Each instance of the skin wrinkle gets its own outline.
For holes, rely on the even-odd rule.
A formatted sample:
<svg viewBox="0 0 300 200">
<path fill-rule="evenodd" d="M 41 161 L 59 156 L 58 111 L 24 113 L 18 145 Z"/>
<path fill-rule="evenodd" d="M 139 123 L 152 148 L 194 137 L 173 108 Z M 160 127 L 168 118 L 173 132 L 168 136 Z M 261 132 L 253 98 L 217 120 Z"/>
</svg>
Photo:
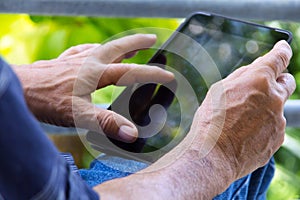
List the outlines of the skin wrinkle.
<svg viewBox="0 0 300 200">
<path fill-rule="evenodd" d="M 234 148 L 234 141 L 230 138 L 228 138 L 227 143 L 228 141 L 230 145 L 223 145 L 223 142 L 225 139 L 224 140 L 221 138 L 225 136 L 223 135 L 221 135 L 218 141 L 219 146 L 221 150 L 221 152 L 224 152 L 224 155 L 229 162 L 233 165 L 233 168 L 238 168 L 239 166 L 238 157 L 239 159 L 239 153 L 243 151 L 235 149 Z M 235 157 L 230 156 L 230 154 L 234 153 L 235 151 L 237 156 Z M 238 177 L 238 175 L 233 175 L 233 177 Z M 241 145 L 242 148 L 244 148 L 244 145 Z M 226 153 L 227 152 L 229 153 Z"/>
<path fill-rule="evenodd" d="M 131 52 L 143 48 L 147 48 L 155 42 L 155 37 L 151 36 L 135 35 L 137 36 L 130 36 L 126 39 L 120 39 L 125 46 L 116 53 L 113 46 L 111 50 L 109 45 L 104 46 L 96 45 L 80 45 L 65 51 L 59 58 L 47 61 L 41 61 L 20 67 L 15 67 L 18 74 L 28 74 L 25 76 L 21 76 L 21 80 L 25 86 L 26 98 L 29 105 L 35 115 L 39 120 L 54 123 L 52 124 L 63 126 L 73 126 L 77 124 L 81 128 L 86 128 L 99 131 L 103 130 L 114 137 L 118 135 L 119 128 L 118 124 L 124 124 L 133 127 L 134 125 L 123 117 L 119 115 L 111 115 L 109 111 L 92 107 L 90 102 L 91 96 L 91 92 L 107 85 L 114 84 L 125 74 L 133 69 L 135 73 L 131 73 L 133 77 L 125 82 L 127 84 L 132 84 L 139 76 L 142 81 L 151 81 L 154 77 L 148 75 L 156 73 L 155 79 L 159 82 L 163 80 L 170 80 L 174 78 L 171 74 L 156 67 L 147 68 L 141 65 L 131 64 L 108 64 L 99 62 L 104 48 L 116 58 L 127 57 L 126 52 Z M 126 41 L 131 41 L 136 45 L 127 50 Z M 115 75 L 108 78 L 102 75 L 105 70 L 109 75 L 114 70 Z M 82 52 L 78 53 L 81 49 L 87 49 Z M 53 92 L 47 95 L 47 91 Z M 40 77 L 34 80 L 33 77 Z M 141 41 L 141 43 L 136 43 L 136 41 Z M 25 72 L 30 69 L 30 73 Z M 64 96 L 69 96 L 65 100 Z M 45 116 L 45 110 L 48 114 Z M 147 72 L 151 70 L 151 74 Z M 38 105 L 30 105 L 33 103 Z M 78 120 L 73 119 L 74 117 Z"/>
<path fill-rule="evenodd" d="M 104 85 L 102 85 L 102 87 L 108 85 L 126 85 L 126 83 L 120 84 L 119 82 L 119 78 L 117 79 L 115 78 L 120 77 L 122 78 L 124 76 L 117 75 L 121 73 L 120 72 L 120 67 L 116 67 L 116 65 L 114 64 L 109 64 L 107 68 L 103 73 L 103 77 L 107 80 L 105 82 L 104 80 Z M 122 69 L 121 70 L 124 72 L 130 73 L 130 70 L 133 70 L 129 67 L 134 65 L 129 65 L 123 64 L 121 65 Z M 137 82 L 134 80 L 132 80 L 128 82 Z M 127 77 L 129 77 L 128 74 Z M 132 78 L 134 78 L 133 76 Z"/>
<path fill-rule="evenodd" d="M 276 68 L 278 66 L 288 66 L 289 62 L 289 56 L 288 58 L 287 54 L 283 54 L 279 52 L 275 52 L 277 53 L 272 56 L 274 56 L 278 58 L 279 59 L 272 59 L 278 62 L 272 62 L 268 63 L 272 68 Z M 277 51 L 279 51 L 278 49 Z"/>
<path fill-rule="evenodd" d="M 108 51 L 109 53 L 105 55 L 105 60 L 110 60 L 107 62 L 110 62 L 117 59 L 128 52 L 125 52 L 128 50 L 124 50 L 122 46 L 118 44 L 114 43 L 112 44 L 110 44 L 109 47 L 110 51 Z"/>
<path fill-rule="evenodd" d="M 245 139 L 244 140 L 239 142 L 242 144 L 238 146 L 242 147 L 241 149 L 229 150 L 227 149 L 222 151 L 225 152 L 238 152 L 238 154 L 236 153 L 237 160 L 244 160 L 248 160 L 247 156 L 245 159 L 245 155 L 247 155 L 247 153 L 245 153 L 244 146 L 247 146 L 243 144 L 247 143 L 247 142 L 253 138 L 249 137 L 248 138 L 248 139 L 243 138 Z M 258 154 L 262 152 L 270 152 L 272 152 L 267 150 L 271 148 L 270 147 L 266 145 L 264 149 L 260 150 L 253 149 L 254 152 L 252 153 L 260 155 Z M 245 125 L 239 126 L 241 128 L 240 130 L 236 128 L 229 128 L 232 129 L 236 130 L 239 132 L 244 130 L 241 129 L 247 129 L 247 124 L 243 124 Z M 251 117 L 253 121 L 254 120 L 260 120 L 260 117 L 256 115 L 256 116 L 257 117 Z M 235 141 L 231 140 L 228 136 L 228 138 L 232 146 L 234 146 Z M 249 119 L 249 116 L 255 116 L 255 115 L 249 114 L 250 115 L 246 115 Z M 246 164 L 241 168 L 246 168 L 247 166 L 247 164 Z M 268 121 L 268 119 L 261 119 L 261 120 L 266 121 Z M 270 156 L 270 153 L 265 156 L 268 157 Z M 228 123 L 224 123 L 227 124 L 232 124 L 232 122 Z M 276 130 L 275 130 L 271 132 L 274 132 L 275 134 Z M 235 165 L 239 165 L 241 164 L 237 164 Z M 234 113 L 234 112 L 235 111 L 231 112 Z M 256 111 L 253 112 L 256 113 Z M 263 129 L 262 132 L 264 132 Z M 221 147 L 223 146 L 221 145 L 220 145 Z M 231 157 L 229 156 L 228 156 L 229 158 Z M 261 141 L 256 141 L 259 142 Z M 243 162 L 246 163 L 245 161 Z M 270 124 L 272 124 L 271 122 Z M 272 125 L 271 127 L 273 127 Z M 268 129 L 270 129 L 269 127 Z M 242 161 L 241 163 L 243 163 Z"/>
<path fill-rule="evenodd" d="M 108 131 L 106 130 L 112 130 L 113 127 L 116 130 L 112 132 L 116 132 L 118 130 L 118 126 L 115 125 L 114 117 L 113 116 L 112 112 L 106 112 L 104 118 L 100 119 L 98 118 L 100 117 L 97 117 L 98 121 L 99 119 L 100 127 L 102 127 L 103 131 L 106 132 Z M 115 137 L 114 138 L 118 137 L 113 135 L 111 135 Z"/>
<path fill-rule="evenodd" d="M 205 196 L 201 193 L 205 193 L 206 190 L 212 190 L 211 186 L 216 185 L 220 183 L 225 185 L 221 187 L 226 187 L 226 181 L 222 182 L 219 181 L 219 178 L 228 179 L 222 175 L 224 173 L 219 173 L 225 169 L 231 170 L 229 169 L 223 164 L 220 165 L 220 161 L 219 161 L 215 158 L 213 159 L 208 159 L 208 158 L 211 154 L 207 156 L 207 157 L 200 160 L 196 160 L 192 158 L 187 158 L 190 167 L 188 168 L 193 169 L 201 169 L 205 168 L 205 170 L 201 171 L 191 171 L 190 176 L 191 181 L 192 183 L 194 179 L 194 183 L 190 185 L 195 187 L 187 188 L 185 189 L 191 193 L 187 194 L 187 195 L 191 197 L 191 199 L 210 199 L 213 197 L 209 195 Z M 200 185 L 196 183 L 203 182 L 207 183 L 209 184 Z M 223 168 L 218 170 L 218 166 L 223 166 Z M 198 188 L 200 187 L 202 192 L 195 192 L 200 189 Z M 219 192 L 215 191 L 213 193 L 217 194 Z M 193 155 L 191 152 L 189 155 Z M 220 186 L 215 186 L 216 188 Z M 211 156 L 211 158 L 215 157 Z M 192 189 L 194 190 L 189 191 Z"/>
<path fill-rule="evenodd" d="M 289 96 L 290 95 L 290 91 L 287 89 L 283 87 L 281 87 L 277 89 L 277 93 L 278 99 L 279 97 L 282 101 L 286 101 L 287 100 L 286 97 L 283 97 L 279 94 L 282 93 L 286 93 L 287 95 L 285 96 Z M 282 103 L 278 106 L 282 107 L 282 110 L 284 108 L 284 104 L 281 102 Z"/>
<path fill-rule="evenodd" d="M 268 88 L 270 88 L 272 84 L 269 84 L 268 77 L 260 76 L 261 77 L 257 83 L 261 83 L 262 82 L 264 83 L 259 85 L 267 86 L 268 87 L 262 87 L 264 88 L 263 91 L 268 91 Z M 252 99 L 253 105 L 257 104 L 257 103 L 254 102 L 262 102 L 260 101 L 265 98 L 261 98 L 260 98 L 256 96 L 256 94 L 252 95 L 250 95 L 250 103 L 251 101 L 251 97 Z M 274 102 L 274 104 L 276 108 L 276 104 L 280 103 L 281 106 L 282 104 L 281 99 L 275 98 Z M 254 111 L 253 111 L 254 115 L 260 112 Z M 275 115 L 271 112 L 271 114 L 268 114 L 268 116 L 273 115 L 271 116 Z M 261 93 L 264 94 L 261 96 L 265 96 L 265 93 Z M 224 123 L 227 124 L 231 124 L 229 123 Z M 231 113 L 235 113 L 234 111 Z M 241 151 L 237 151 L 235 152 L 239 152 Z M 243 101 L 242 99 L 241 103 Z M 229 115 L 228 119 L 230 117 Z M 242 123 L 241 126 L 243 126 Z M 232 140 L 231 143 L 233 143 Z M 259 87 L 262 88 L 261 86 Z M 277 101 L 275 100 L 278 99 Z M 260 84 L 256 84 L 258 85 Z M 268 93 L 270 93 L 269 91 Z M 251 106 L 253 107 L 255 106 Z M 248 118 L 249 120 L 249 117 Z"/>
<path fill-rule="evenodd" d="M 195 184 L 193 184 L 195 179 L 199 179 L 199 176 L 196 175 L 196 171 L 195 174 L 193 171 L 189 170 L 189 167 L 187 167 L 187 170 L 183 172 L 182 170 L 177 170 L 181 168 L 177 166 L 173 166 L 175 165 L 173 163 L 170 167 L 169 165 L 170 170 L 173 173 L 165 172 L 164 173 L 164 168 L 161 173 L 164 174 L 170 174 L 169 178 L 169 182 L 171 182 L 173 190 L 171 191 L 177 191 L 177 195 L 176 194 L 172 194 L 173 197 L 177 199 L 188 199 L 185 197 L 191 197 L 191 195 L 194 196 L 195 192 L 192 192 L 196 189 L 194 188 Z M 189 166 L 192 164 L 189 160 L 184 157 L 182 159 L 181 165 Z M 182 177 L 184 177 L 184 181 L 191 183 L 189 186 L 182 184 Z M 205 187 L 203 186 L 198 186 L 201 187 Z M 180 196 L 178 196 L 179 193 Z M 167 198 L 170 199 L 172 198 Z"/>
<path fill-rule="evenodd" d="M 187 199 L 191 200 L 210 199 L 224 191 L 232 182 L 241 177 L 264 165 L 283 142 L 285 121 L 283 117 L 283 106 L 285 101 L 295 88 L 295 82 L 292 76 L 278 77 L 286 67 L 291 55 L 291 49 L 286 42 L 280 41 L 271 51 L 248 66 L 240 68 L 221 81 L 213 85 L 208 92 L 206 97 L 196 112 L 189 132 L 182 142 L 152 165 L 136 174 L 106 182 L 93 188 L 97 192 L 101 195 L 101 199 Z M 26 91 L 25 96 L 30 95 L 31 108 L 35 116 L 63 125 L 68 125 L 68 118 L 71 113 L 77 127 L 96 129 L 102 129 L 113 137 L 117 135 L 118 125 L 125 124 L 133 127 L 134 125 L 118 114 L 94 107 L 87 99 L 93 91 L 109 84 L 126 84 L 131 81 L 150 81 L 157 80 L 164 81 L 175 77 L 157 68 L 137 65 L 133 64 L 124 71 L 124 64 L 111 64 L 127 53 L 132 51 L 151 46 L 156 41 L 153 36 L 135 35 L 116 40 L 96 48 L 88 48 L 82 53 L 76 53 L 75 49 L 68 50 L 57 59 L 35 63 L 16 70 Z M 115 76 L 105 77 L 99 76 L 104 74 L 113 72 Z M 135 78 L 120 80 L 130 74 Z M 62 74 L 67 77 L 69 72 L 69 79 L 63 79 Z M 42 84 L 45 80 L 49 80 L 49 84 Z M 62 116 L 61 112 L 68 112 Z M 45 86 L 43 91 L 41 85 Z"/>
<path fill-rule="evenodd" d="M 71 99 L 69 98 L 60 98 L 62 99 L 57 99 L 57 105 L 60 105 L 56 108 L 59 108 L 54 112 L 56 113 L 60 113 L 66 121 L 65 121 L 67 126 L 71 126 L 74 125 L 74 121 L 72 115 L 73 114 L 69 112 L 70 110 L 69 106 L 71 103 Z"/>
</svg>

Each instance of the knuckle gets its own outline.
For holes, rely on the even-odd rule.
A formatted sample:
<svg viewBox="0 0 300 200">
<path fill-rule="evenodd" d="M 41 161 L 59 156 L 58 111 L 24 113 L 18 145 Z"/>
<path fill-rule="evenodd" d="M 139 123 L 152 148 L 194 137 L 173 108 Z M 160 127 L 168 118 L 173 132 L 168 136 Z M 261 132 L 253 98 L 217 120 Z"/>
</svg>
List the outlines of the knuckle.
<svg viewBox="0 0 300 200">
<path fill-rule="evenodd" d="M 117 43 L 112 43 L 111 42 L 110 47 L 113 52 L 120 52 L 121 48 L 122 49 L 121 45 L 120 45 Z"/>
<path fill-rule="evenodd" d="M 120 45 L 115 42 L 111 42 L 106 44 L 100 47 L 102 48 L 101 50 L 106 53 L 101 57 L 101 58 L 109 62 L 110 63 L 114 61 L 124 54 L 122 52 L 122 46 Z M 96 57 L 98 56 L 96 55 L 95 55 Z"/>
<path fill-rule="evenodd" d="M 63 125 L 65 126 L 71 126 L 71 127 L 75 126 L 74 115 L 74 114 L 76 115 L 75 111 L 73 109 L 71 105 L 72 105 L 71 100 L 68 98 L 62 98 L 61 100 L 57 101 L 53 111 L 57 116 L 61 116 L 57 118 L 61 120 L 61 121 L 54 123 L 57 125 L 65 124 Z"/>
<path fill-rule="evenodd" d="M 224 86 L 224 81 L 219 81 L 215 83 L 214 83 L 211 85 L 209 90 L 212 92 L 217 91 L 218 91 L 222 88 L 226 86 Z"/>
<path fill-rule="evenodd" d="M 265 85 L 269 85 L 269 81 L 270 77 L 269 75 L 271 75 L 269 73 L 271 72 L 267 71 L 265 73 L 261 73 L 258 75 L 257 76 L 258 82 L 261 84 Z"/>
<path fill-rule="evenodd" d="M 289 58 L 287 54 L 282 51 L 278 50 L 276 50 L 276 52 L 275 50 L 271 56 L 270 54 L 270 57 L 265 62 L 268 66 L 273 68 L 273 70 L 277 68 L 283 68 L 287 66 L 288 66 L 289 62 Z"/>
<path fill-rule="evenodd" d="M 257 62 L 261 62 L 263 60 L 263 56 L 258 56 L 260 57 L 256 58 L 254 62 L 256 63 Z"/>
<path fill-rule="evenodd" d="M 276 86 L 272 87 L 274 88 L 270 88 L 270 91 L 269 98 L 271 102 L 275 109 L 281 112 L 282 111 L 288 95 L 288 91 L 284 88 L 276 88 Z"/>
<path fill-rule="evenodd" d="M 271 72 L 268 70 L 264 71 L 263 73 L 259 71 L 262 71 L 264 69 L 260 69 L 260 70 L 259 69 L 255 75 L 255 80 L 253 80 L 253 84 L 255 88 L 261 91 L 266 93 L 269 92 L 269 91 L 271 87 L 271 80 L 270 82 Z"/>
<path fill-rule="evenodd" d="M 116 123 L 113 112 L 111 111 L 107 111 L 103 113 L 100 114 L 102 115 L 98 115 L 97 118 L 98 121 L 100 126 L 104 133 L 116 133 L 118 129 L 118 126 L 117 128 Z"/>
<path fill-rule="evenodd" d="M 289 58 L 287 54 L 283 51 L 277 50 L 279 51 L 275 51 L 275 56 L 274 54 L 275 58 L 275 62 L 276 60 L 275 64 L 280 65 L 287 66 L 289 63 Z"/>
<path fill-rule="evenodd" d="M 111 64 L 107 65 L 107 68 L 104 73 L 103 77 L 104 77 L 108 80 L 109 84 L 118 84 L 119 81 L 125 81 L 130 78 L 134 78 L 130 75 L 132 75 L 131 71 L 132 69 L 132 65 L 123 63 L 117 65 Z"/>
<path fill-rule="evenodd" d="M 285 97 L 277 92 L 276 92 L 274 93 L 273 93 L 272 97 L 274 106 L 276 107 L 274 108 L 280 108 L 282 110 L 283 107 L 285 102 Z"/>
</svg>

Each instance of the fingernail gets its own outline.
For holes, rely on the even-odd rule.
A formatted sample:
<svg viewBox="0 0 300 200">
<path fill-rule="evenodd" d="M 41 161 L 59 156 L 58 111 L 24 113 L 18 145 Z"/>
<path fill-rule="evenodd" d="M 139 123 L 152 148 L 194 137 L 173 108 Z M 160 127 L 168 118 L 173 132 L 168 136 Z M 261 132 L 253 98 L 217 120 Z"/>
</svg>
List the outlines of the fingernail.
<svg viewBox="0 0 300 200">
<path fill-rule="evenodd" d="M 166 74 L 172 78 L 176 77 L 175 76 L 172 72 L 168 71 L 166 71 Z"/>
<path fill-rule="evenodd" d="M 276 47 L 277 45 L 278 47 L 279 48 L 283 51 L 285 51 L 285 54 L 288 56 L 289 60 L 292 56 L 292 54 L 293 54 L 290 46 L 286 41 L 282 40 L 283 41 L 278 41 L 280 42 L 276 43 Z"/>
<path fill-rule="evenodd" d="M 156 38 L 156 35 L 154 34 L 145 34 L 147 37 Z"/>
<path fill-rule="evenodd" d="M 132 142 L 137 138 L 136 129 L 133 128 L 129 126 L 123 125 L 119 128 L 119 130 L 118 134 L 120 138 L 124 140 L 126 142 Z"/>
</svg>

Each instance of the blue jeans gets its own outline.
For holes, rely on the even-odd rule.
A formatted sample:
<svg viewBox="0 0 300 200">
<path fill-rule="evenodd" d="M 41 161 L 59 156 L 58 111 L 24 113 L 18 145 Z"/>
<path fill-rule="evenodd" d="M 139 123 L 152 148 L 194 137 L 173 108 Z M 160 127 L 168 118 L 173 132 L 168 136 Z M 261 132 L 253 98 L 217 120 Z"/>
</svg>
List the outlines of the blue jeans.
<svg viewBox="0 0 300 200">
<path fill-rule="evenodd" d="M 27 108 L 23 95 L 21 86 L 16 76 L 8 65 L 0 58 L 0 146 L 1 150 L 0 155 L 0 199 L 18 200 L 21 199 L 39 199 L 44 200 L 51 199 L 99 199 L 98 195 L 90 187 L 112 179 L 127 176 L 140 170 L 148 166 L 147 164 L 106 155 L 102 155 L 91 163 L 90 169 L 79 170 L 80 177 L 75 166 L 71 155 L 64 155 L 64 160 L 43 132 L 39 124 Z M 272 159 L 268 164 L 243 178 L 236 181 L 223 193 L 214 199 L 265 199 L 267 189 L 274 173 L 274 163 Z"/>
<path fill-rule="evenodd" d="M 267 190 L 274 174 L 275 166 L 273 157 L 267 165 L 258 169 L 252 173 L 232 183 L 228 189 L 221 194 L 215 197 L 214 200 L 228 200 L 226 199 L 243 200 L 247 199 L 250 200 L 261 200 L 266 199 Z M 107 155 L 103 154 L 96 159 L 92 162 L 89 169 L 84 169 L 78 170 L 81 176 L 91 187 L 109 180 L 117 178 L 124 177 L 143 169 L 148 166 L 147 164 L 135 161 Z"/>
<path fill-rule="evenodd" d="M 73 173 L 70 167 L 67 163 L 60 155 L 54 146 L 49 140 L 34 117 L 27 108 L 23 95 L 22 88 L 16 76 L 8 65 L 0 58 L 0 146 L 1 150 L 0 155 L 0 199 L 16 200 L 23 199 L 39 199 L 43 200 L 64 199 L 98 199 L 98 195 L 89 187 L 82 180 L 79 175 Z"/>
</svg>

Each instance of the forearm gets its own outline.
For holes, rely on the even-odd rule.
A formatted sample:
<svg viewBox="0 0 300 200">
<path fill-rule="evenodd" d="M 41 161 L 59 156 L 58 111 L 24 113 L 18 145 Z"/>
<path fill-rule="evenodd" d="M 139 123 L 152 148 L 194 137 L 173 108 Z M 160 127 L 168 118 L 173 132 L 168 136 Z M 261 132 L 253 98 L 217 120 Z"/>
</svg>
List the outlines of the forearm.
<svg viewBox="0 0 300 200">
<path fill-rule="evenodd" d="M 234 181 L 233 170 L 229 163 L 225 159 L 222 153 L 216 148 L 212 149 L 207 155 L 201 156 L 201 147 L 194 146 L 196 144 L 188 145 L 185 141 L 180 144 L 172 151 L 164 156 L 156 163 L 144 171 L 160 171 L 160 174 L 164 174 L 165 186 L 168 190 L 173 191 L 175 199 L 211 199 L 226 190 L 227 187 Z"/>
<path fill-rule="evenodd" d="M 171 184 L 165 179 L 169 178 L 160 172 L 143 173 L 142 171 L 135 174 L 122 178 L 112 180 L 96 186 L 93 188 L 99 195 L 103 199 L 115 200 L 128 199 L 143 199 L 147 200 L 147 199 L 151 200 L 156 199 L 178 199 L 173 195 L 176 195 L 173 190 L 168 189 L 171 186 L 166 183 Z"/>
<path fill-rule="evenodd" d="M 211 199 L 217 195 L 225 191 L 228 187 L 234 180 L 232 177 L 232 170 L 229 166 L 224 163 L 223 159 L 220 158 L 220 155 L 213 155 L 214 153 L 210 151 L 210 154 L 203 158 L 199 158 L 199 152 L 195 150 L 185 154 L 183 158 L 179 158 L 180 161 L 176 162 L 173 166 L 169 168 L 165 168 L 166 174 L 170 177 L 169 186 L 173 183 L 177 186 L 174 190 L 178 196 L 182 199 Z"/>
<path fill-rule="evenodd" d="M 97 186 L 94 189 L 101 195 L 101 199 L 211 199 L 223 191 L 233 182 L 232 169 L 223 160 L 222 154 L 219 154 L 216 150 L 212 150 L 208 155 L 200 159 L 198 150 L 188 150 L 183 153 L 177 152 L 182 150 L 182 143 L 151 166 L 137 173 L 127 177 L 113 180 Z"/>
<path fill-rule="evenodd" d="M 193 200 L 204 199 L 211 199 L 222 192 L 228 187 L 229 183 L 220 172 L 224 172 L 224 169 L 218 169 L 219 172 L 214 171 L 214 166 L 210 170 L 205 163 L 205 165 L 193 164 L 188 164 L 183 167 L 179 166 L 158 172 L 146 173 L 140 172 L 124 178 L 111 180 L 93 188 L 101 197 L 101 199 L 189 199 Z"/>
</svg>

